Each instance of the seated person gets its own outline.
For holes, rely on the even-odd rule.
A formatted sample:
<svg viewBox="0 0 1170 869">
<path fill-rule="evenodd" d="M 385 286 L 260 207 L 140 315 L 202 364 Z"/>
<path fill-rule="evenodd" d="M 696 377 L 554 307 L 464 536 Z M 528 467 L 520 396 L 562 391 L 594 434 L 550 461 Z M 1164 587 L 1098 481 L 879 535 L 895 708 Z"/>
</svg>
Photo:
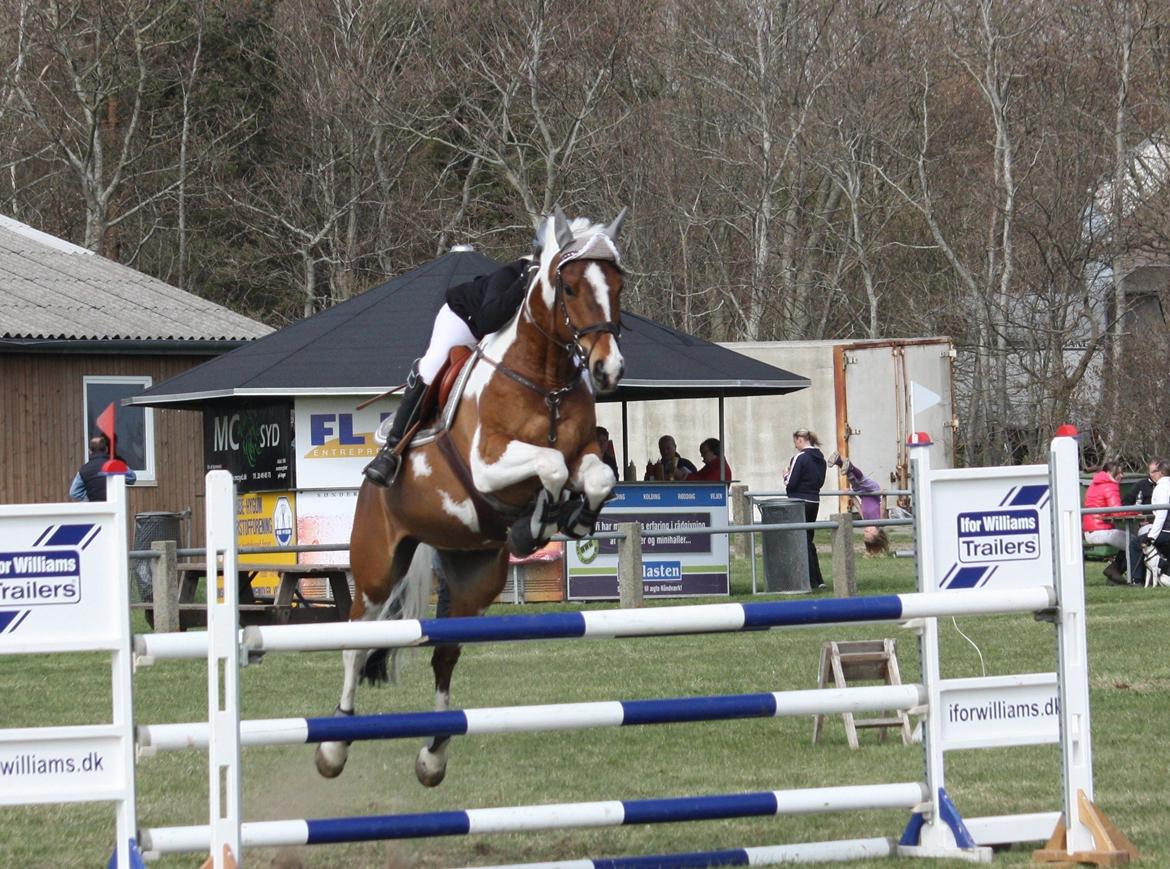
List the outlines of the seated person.
<svg viewBox="0 0 1170 869">
<path fill-rule="evenodd" d="M 1134 577 L 1130 580 L 1140 585 L 1145 583 L 1145 566 L 1140 550 L 1142 543 L 1151 543 L 1158 551 L 1161 558 L 1163 573 L 1170 572 L 1170 524 L 1167 520 L 1168 509 L 1153 510 L 1153 522 L 1149 525 L 1144 525 L 1130 542 L 1130 555 L 1134 568 Z M 1160 458 L 1151 460 L 1149 468 L 1151 478 L 1156 482 L 1150 497 L 1151 504 L 1163 504 L 1170 503 L 1170 461 Z"/>
<path fill-rule="evenodd" d="M 687 479 L 691 481 L 706 481 L 710 482 L 727 481 L 732 480 L 732 473 L 726 459 L 722 457 L 722 448 L 719 440 L 714 438 L 708 438 L 701 443 L 699 448 L 701 457 L 704 463 L 702 467 L 689 475 Z"/>
<path fill-rule="evenodd" d="M 1125 574 L 1125 564 L 1127 544 L 1127 536 L 1125 531 L 1114 526 L 1114 514 L 1083 513 L 1082 518 L 1082 529 L 1085 542 L 1093 545 L 1106 544 L 1117 549 L 1112 562 L 1103 570 L 1108 582 L 1116 584 L 1127 584 L 1129 579 Z M 1093 477 L 1085 495 L 1084 508 L 1121 506 L 1119 483 L 1124 473 L 1120 461 L 1106 461 Z"/>
<path fill-rule="evenodd" d="M 845 475 L 850 489 L 856 494 L 853 500 L 857 501 L 858 511 L 862 520 L 874 520 L 882 518 L 881 499 L 881 485 L 866 475 L 847 458 L 843 458 L 836 452 L 829 459 L 829 464 L 839 467 Z M 863 528 L 863 539 L 867 555 L 875 556 L 889 553 L 889 543 L 888 536 L 882 528 L 871 526 Z"/>
<path fill-rule="evenodd" d="M 607 429 L 601 426 L 597 426 L 595 432 L 596 439 L 601 452 L 601 459 L 614 473 L 616 479 L 621 479 L 618 469 L 614 447 Z"/>
<path fill-rule="evenodd" d="M 673 481 L 686 479 L 690 473 L 694 473 L 696 469 L 692 462 L 678 455 L 675 439 L 669 435 L 663 435 L 658 442 L 658 446 L 661 458 L 656 462 L 648 461 L 644 477 L 645 480 Z"/>
</svg>

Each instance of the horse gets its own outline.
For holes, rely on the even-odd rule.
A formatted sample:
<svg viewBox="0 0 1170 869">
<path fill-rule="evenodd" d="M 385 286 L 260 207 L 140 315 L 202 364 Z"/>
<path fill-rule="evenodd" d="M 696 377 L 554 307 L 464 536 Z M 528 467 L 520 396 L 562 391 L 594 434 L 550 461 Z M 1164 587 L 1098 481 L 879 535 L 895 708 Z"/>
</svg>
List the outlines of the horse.
<svg viewBox="0 0 1170 869">
<path fill-rule="evenodd" d="M 482 615 L 506 582 L 509 551 L 525 555 L 547 542 L 558 530 L 575 538 L 589 534 L 616 481 L 614 472 L 602 461 L 596 439 L 595 396 L 613 392 L 625 371 L 620 348 L 620 295 L 625 281 L 616 241 L 626 210 L 606 226 L 579 217 L 570 223 L 559 208 L 542 223 L 540 261 L 533 264 L 524 301 L 508 325 L 482 340 L 460 375 L 460 383 L 435 428 L 416 434 L 403 455 L 397 479 L 388 489 L 363 480 L 358 494 L 350 541 L 350 561 L 355 590 L 349 621 L 419 617 L 429 597 L 432 569 L 440 578 L 438 618 Z M 343 652 L 344 682 L 335 715 L 353 715 L 357 684 L 387 682 L 388 649 Z M 445 777 L 450 736 L 436 736 L 423 744 L 416 761 L 415 775 L 424 786 L 437 786 Z M 436 710 L 449 709 L 451 678 L 462 648 L 452 644 L 435 646 L 432 656 Z M 349 752 L 346 741 L 320 743 L 315 758 L 318 771 L 329 779 L 342 773 Z"/>
</svg>

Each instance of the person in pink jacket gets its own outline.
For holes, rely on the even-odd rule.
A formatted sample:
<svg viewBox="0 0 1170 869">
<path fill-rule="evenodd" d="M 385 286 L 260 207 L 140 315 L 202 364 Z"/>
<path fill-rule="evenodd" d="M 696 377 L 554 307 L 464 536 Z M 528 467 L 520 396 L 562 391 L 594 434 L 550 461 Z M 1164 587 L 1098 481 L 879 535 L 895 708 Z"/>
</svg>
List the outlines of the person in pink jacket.
<svg viewBox="0 0 1170 869">
<path fill-rule="evenodd" d="M 1108 581 L 1115 584 L 1127 584 L 1125 554 L 1128 542 L 1126 532 L 1114 526 L 1114 517 L 1119 514 L 1105 514 L 1083 513 L 1082 518 L 1082 528 L 1085 541 L 1092 545 L 1106 544 L 1114 547 L 1118 550 L 1112 562 L 1106 566 L 1104 573 Z M 1085 495 L 1084 508 L 1121 506 L 1120 483 L 1123 473 L 1122 464 L 1117 461 L 1108 461 L 1094 475 Z"/>
</svg>

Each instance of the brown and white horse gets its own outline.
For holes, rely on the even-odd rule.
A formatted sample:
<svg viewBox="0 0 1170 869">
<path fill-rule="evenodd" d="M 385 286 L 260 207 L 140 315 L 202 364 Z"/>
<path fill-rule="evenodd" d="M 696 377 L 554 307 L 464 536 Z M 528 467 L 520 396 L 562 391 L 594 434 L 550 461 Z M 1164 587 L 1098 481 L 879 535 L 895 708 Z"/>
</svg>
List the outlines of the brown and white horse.
<svg viewBox="0 0 1170 869">
<path fill-rule="evenodd" d="M 595 437 L 595 395 L 614 391 L 625 369 L 618 343 L 623 276 L 616 240 L 625 211 L 607 227 L 579 218 L 570 224 L 559 209 L 542 226 L 542 253 L 521 308 L 509 325 L 484 339 L 472 359 L 457 406 L 446 414 L 449 424 L 416 439 L 404 456 L 398 479 L 387 489 L 362 481 L 351 534 L 350 555 L 355 591 L 350 621 L 419 615 L 399 605 L 396 588 L 408 574 L 429 584 L 432 563 L 441 580 L 438 617 L 481 615 L 505 585 L 509 550 L 529 553 L 560 530 L 575 537 L 589 534 L 616 478 L 601 458 Z M 352 715 L 359 680 L 385 681 L 387 650 L 346 651 L 344 682 L 336 715 Z M 415 771 L 421 783 L 434 787 L 444 778 L 449 737 L 435 737 L 420 750 Z M 432 654 L 437 710 L 449 707 L 451 676 L 460 654 L 459 645 L 439 645 Z M 317 748 L 316 767 L 327 778 L 340 774 L 347 759 L 348 743 L 327 741 Z"/>
</svg>

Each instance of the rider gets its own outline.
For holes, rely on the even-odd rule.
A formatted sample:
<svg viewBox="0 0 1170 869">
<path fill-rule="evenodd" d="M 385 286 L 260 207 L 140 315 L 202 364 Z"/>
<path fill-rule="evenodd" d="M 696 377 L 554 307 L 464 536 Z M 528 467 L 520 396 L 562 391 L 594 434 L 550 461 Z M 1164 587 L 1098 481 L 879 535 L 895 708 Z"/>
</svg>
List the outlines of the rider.
<svg viewBox="0 0 1170 869">
<path fill-rule="evenodd" d="M 408 377 L 406 387 L 392 421 L 386 442 L 376 456 L 364 469 L 364 476 L 377 486 L 388 487 L 395 478 L 400 459 L 394 448 L 402 439 L 418 413 L 423 395 L 440 371 L 452 348 L 460 345 L 473 347 L 485 336 L 499 330 L 511 320 L 525 297 L 530 272 L 540 255 L 541 240 L 538 232 L 533 243 L 533 253 L 509 263 L 497 270 L 449 288 L 443 305 L 436 316 L 428 348 L 422 357 L 416 360 Z"/>
</svg>

